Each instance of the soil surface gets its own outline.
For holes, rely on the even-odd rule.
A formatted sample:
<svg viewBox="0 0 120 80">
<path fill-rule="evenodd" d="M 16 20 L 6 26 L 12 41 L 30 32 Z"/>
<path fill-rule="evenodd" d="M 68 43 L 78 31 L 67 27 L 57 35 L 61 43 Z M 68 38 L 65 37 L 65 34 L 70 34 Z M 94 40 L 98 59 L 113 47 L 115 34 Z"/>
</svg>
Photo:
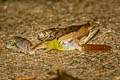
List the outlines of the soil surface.
<svg viewBox="0 0 120 80">
<path fill-rule="evenodd" d="M 82 80 L 120 80 L 120 0 L 0 0 L 0 80 L 11 80 L 11 78 L 13 78 L 29 76 L 34 75 L 32 76 L 37 76 L 37 80 L 47 80 L 47 79 L 52 77 L 53 75 L 47 73 L 52 72 L 56 73 L 56 71 L 59 67 L 59 65 L 62 61 L 62 69 L 68 74 L 74 77 L 78 78 Z M 112 47 L 112 50 L 109 52 L 84 52 L 86 51 L 80 52 L 76 50 L 70 51 L 61 51 L 53 50 L 47 53 L 42 53 L 38 55 L 28 55 L 11 51 L 6 49 L 6 45 L 9 41 L 12 36 L 20 36 L 25 38 L 29 40 L 34 44 L 38 44 L 40 42 L 37 38 L 38 33 L 43 30 L 54 27 L 66 27 L 72 25 L 80 25 L 85 23 L 89 21 L 96 22 L 100 22 L 100 31 L 90 42 L 89 40 L 89 44 L 104 44 L 108 45 Z"/>
</svg>

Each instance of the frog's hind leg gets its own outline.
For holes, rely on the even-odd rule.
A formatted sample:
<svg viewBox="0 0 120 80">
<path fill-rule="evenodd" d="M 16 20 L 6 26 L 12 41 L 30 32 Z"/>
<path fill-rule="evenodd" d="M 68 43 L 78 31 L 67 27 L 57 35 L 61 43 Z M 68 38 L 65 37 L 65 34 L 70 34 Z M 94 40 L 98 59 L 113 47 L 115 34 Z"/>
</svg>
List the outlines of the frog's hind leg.
<svg viewBox="0 0 120 80">
<path fill-rule="evenodd" d="M 99 29 L 96 30 L 91 32 L 91 30 L 89 33 L 87 37 L 81 40 L 76 41 L 76 43 L 74 44 L 77 50 L 78 49 L 80 52 L 82 50 L 81 46 L 84 44 L 85 44 L 93 38 L 99 30 Z"/>
</svg>

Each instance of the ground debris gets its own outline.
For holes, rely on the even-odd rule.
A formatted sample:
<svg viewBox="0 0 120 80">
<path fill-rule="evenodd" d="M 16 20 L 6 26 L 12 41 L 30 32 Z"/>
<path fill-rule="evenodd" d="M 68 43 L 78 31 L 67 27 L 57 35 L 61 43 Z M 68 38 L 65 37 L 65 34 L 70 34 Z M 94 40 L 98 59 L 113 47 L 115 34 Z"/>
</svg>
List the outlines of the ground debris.
<svg viewBox="0 0 120 80">
<path fill-rule="evenodd" d="M 26 77 L 21 77 L 13 79 L 11 80 L 36 80 L 37 77 L 35 76 L 28 76 Z"/>
<path fill-rule="evenodd" d="M 75 78 L 70 75 L 69 75 L 61 70 L 60 68 L 57 72 L 57 77 L 49 79 L 47 80 L 81 80 L 76 78 Z"/>
<path fill-rule="evenodd" d="M 8 49 L 0 49 L 0 52 L 8 52 Z"/>
</svg>

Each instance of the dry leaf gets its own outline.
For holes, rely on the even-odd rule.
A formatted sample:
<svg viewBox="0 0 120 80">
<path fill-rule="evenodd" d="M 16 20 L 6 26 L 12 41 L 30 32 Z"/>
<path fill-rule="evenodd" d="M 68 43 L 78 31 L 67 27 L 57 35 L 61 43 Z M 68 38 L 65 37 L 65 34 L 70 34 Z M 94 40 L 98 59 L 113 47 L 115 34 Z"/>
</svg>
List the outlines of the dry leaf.
<svg viewBox="0 0 120 80">
<path fill-rule="evenodd" d="M 57 75 L 57 77 L 49 79 L 47 80 L 81 80 L 76 78 L 75 78 L 67 74 L 60 69 L 59 68 Z"/>
<path fill-rule="evenodd" d="M 82 46 L 85 51 L 96 52 L 101 52 L 110 51 L 111 47 L 106 45 L 102 45 L 90 44 L 86 44 Z"/>
<path fill-rule="evenodd" d="M 17 78 L 14 80 L 36 80 L 37 77 L 35 76 L 26 76 L 28 77 L 23 77 Z"/>
<path fill-rule="evenodd" d="M 8 52 L 8 49 L 1 49 L 0 52 Z"/>
</svg>

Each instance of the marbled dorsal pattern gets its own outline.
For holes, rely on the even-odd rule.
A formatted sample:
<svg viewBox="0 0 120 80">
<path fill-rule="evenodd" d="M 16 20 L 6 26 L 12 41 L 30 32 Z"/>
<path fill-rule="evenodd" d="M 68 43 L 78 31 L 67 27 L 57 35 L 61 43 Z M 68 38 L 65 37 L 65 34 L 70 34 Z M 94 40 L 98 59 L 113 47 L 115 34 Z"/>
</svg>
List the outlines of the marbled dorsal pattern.
<svg viewBox="0 0 120 80">
<path fill-rule="evenodd" d="M 73 25 L 66 28 L 59 28 L 58 34 L 57 32 L 55 36 L 57 37 L 55 38 L 59 38 L 67 34 L 74 32 L 79 32 L 77 31 L 81 30 L 82 27 L 87 27 L 91 25 L 88 23 L 87 24 L 79 25 Z"/>
<path fill-rule="evenodd" d="M 39 31 L 38 38 L 39 40 L 43 41 L 47 41 L 52 40 L 56 38 L 55 34 L 56 36 L 56 32 L 57 34 L 59 32 L 59 28 L 49 28 L 51 29 L 44 30 L 40 32 Z"/>
<path fill-rule="evenodd" d="M 63 36 L 72 32 L 76 32 L 79 31 L 82 26 L 86 26 L 84 27 L 88 26 L 87 27 L 91 25 L 88 23 L 87 24 L 79 25 L 73 25 L 66 28 L 52 28 L 42 31 L 38 34 L 38 39 L 41 40 L 47 41 L 48 40 L 48 41 L 51 40 L 56 39 L 54 38 L 59 38 Z M 47 39 L 45 39 L 46 37 Z"/>
</svg>

